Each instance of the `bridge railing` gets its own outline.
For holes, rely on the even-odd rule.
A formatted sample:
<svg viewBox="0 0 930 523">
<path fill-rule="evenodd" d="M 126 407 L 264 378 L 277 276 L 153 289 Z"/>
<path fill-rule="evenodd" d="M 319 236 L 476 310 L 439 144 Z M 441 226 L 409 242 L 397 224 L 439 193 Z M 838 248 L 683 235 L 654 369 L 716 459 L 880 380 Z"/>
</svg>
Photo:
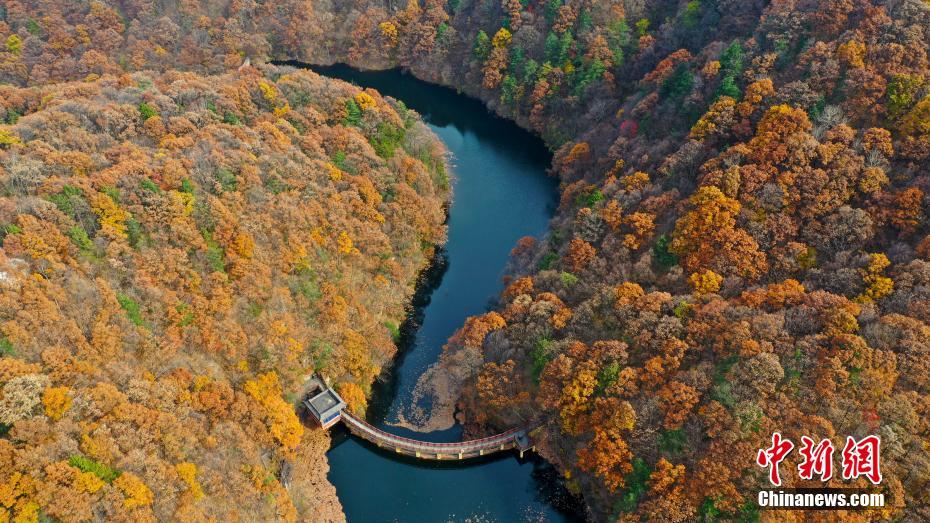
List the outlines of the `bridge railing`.
<svg viewBox="0 0 930 523">
<path fill-rule="evenodd" d="M 512 429 L 503 433 L 484 438 L 460 442 L 429 442 L 416 440 L 391 434 L 379 429 L 360 419 L 353 416 L 343 411 L 342 416 L 344 421 L 352 427 L 365 433 L 377 441 L 388 444 L 399 446 L 410 450 L 439 451 L 443 450 L 453 453 L 471 452 L 479 450 L 487 450 L 497 448 L 502 444 L 511 443 L 521 433 L 523 429 Z"/>
</svg>

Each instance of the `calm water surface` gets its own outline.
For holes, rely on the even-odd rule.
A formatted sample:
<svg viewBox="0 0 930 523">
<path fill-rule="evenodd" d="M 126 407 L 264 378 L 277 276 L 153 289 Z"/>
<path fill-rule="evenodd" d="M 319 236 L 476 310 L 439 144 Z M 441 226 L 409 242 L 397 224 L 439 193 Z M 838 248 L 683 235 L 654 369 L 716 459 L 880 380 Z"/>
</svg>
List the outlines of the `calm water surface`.
<svg viewBox="0 0 930 523">
<path fill-rule="evenodd" d="M 313 67 L 316 72 L 366 86 L 403 101 L 407 106 L 419 112 L 452 153 L 454 196 L 449 215 L 449 236 L 444 261 L 435 268 L 416 299 L 417 309 L 402 331 L 401 352 L 388 380 L 375 386 L 369 417 L 371 423 L 403 436 L 432 441 L 458 441 L 461 436 L 461 427 L 424 434 L 390 426 L 411 402 L 411 394 L 419 376 L 438 359 L 443 344 L 468 316 L 485 312 L 499 291 L 509 253 L 518 238 L 528 235 L 542 237 L 557 203 L 556 182 L 544 173 L 552 157 L 541 141 L 506 121 L 489 114 L 482 103 L 447 89 L 425 83 L 399 71 L 363 72 L 343 66 Z M 350 436 L 337 428 L 329 455 L 330 481 L 335 485 L 349 522 L 536 521 L 579 521 L 577 501 L 566 493 L 552 467 L 534 457 L 520 461 L 514 453 L 467 463 L 417 461 L 396 456 Z"/>
</svg>

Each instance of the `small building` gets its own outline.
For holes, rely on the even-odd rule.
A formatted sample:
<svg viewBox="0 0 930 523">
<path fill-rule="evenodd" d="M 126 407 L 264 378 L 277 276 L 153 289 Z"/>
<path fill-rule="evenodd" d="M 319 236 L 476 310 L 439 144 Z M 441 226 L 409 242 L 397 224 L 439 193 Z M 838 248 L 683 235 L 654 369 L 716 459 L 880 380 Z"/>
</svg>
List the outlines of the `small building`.
<svg viewBox="0 0 930 523">
<path fill-rule="evenodd" d="M 330 427 L 340 420 L 342 411 L 347 405 L 342 398 L 321 379 L 315 376 L 308 382 L 309 390 L 304 402 L 304 404 L 311 415 L 320 426 L 325 429 Z"/>
</svg>

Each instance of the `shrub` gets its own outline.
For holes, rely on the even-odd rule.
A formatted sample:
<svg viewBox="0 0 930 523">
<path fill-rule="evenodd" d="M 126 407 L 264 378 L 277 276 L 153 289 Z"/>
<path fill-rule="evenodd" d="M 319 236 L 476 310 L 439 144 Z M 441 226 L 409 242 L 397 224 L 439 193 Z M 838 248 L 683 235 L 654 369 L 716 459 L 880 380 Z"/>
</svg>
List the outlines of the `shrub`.
<svg viewBox="0 0 930 523">
<path fill-rule="evenodd" d="M 0 356 L 15 356 L 16 352 L 14 347 L 11 341 L 4 335 L 0 334 Z"/>
<path fill-rule="evenodd" d="M 108 466 L 81 455 L 71 455 L 68 461 L 70 465 L 77 468 L 83 472 L 90 472 L 107 483 L 111 483 L 121 475 L 120 471 L 115 470 Z"/>
<path fill-rule="evenodd" d="M 139 103 L 138 109 L 143 121 L 147 120 L 150 118 L 158 115 L 157 111 L 151 106 L 145 102 Z"/>
<path fill-rule="evenodd" d="M 554 343 L 551 339 L 544 338 L 537 341 L 530 353 L 532 365 L 531 371 L 534 382 L 538 384 L 542 372 L 545 367 L 552 358 L 550 353 Z"/>
<path fill-rule="evenodd" d="M 89 251 L 93 249 L 93 244 L 84 228 L 80 224 L 72 227 L 67 231 L 67 235 L 78 248 L 85 251 Z"/>
<path fill-rule="evenodd" d="M 677 65 L 674 71 L 661 85 L 659 91 L 659 95 L 664 99 L 670 99 L 677 100 L 682 98 L 686 95 L 691 92 L 694 84 L 693 76 L 687 64 L 683 62 Z"/>
<path fill-rule="evenodd" d="M 343 124 L 347 125 L 354 126 L 359 126 L 362 118 L 362 111 L 354 99 L 348 99 L 345 103 L 347 114 Z"/>
<path fill-rule="evenodd" d="M 597 375 L 597 384 L 595 390 L 595 394 L 599 395 L 603 395 L 607 389 L 617 381 L 621 368 L 620 364 L 615 361 L 606 365 L 600 369 Z"/>
<path fill-rule="evenodd" d="M 572 273 L 563 271 L 560 275 L 561 281 L 566 285 L 572 285 L 576 284 L 580 279 Z"/>
<path fill-rule="evenodd" d="M 385 159 L 392 158 L 396 149 L 402 144 L 406 134 L 404 129 L 387 123 L 382 122 L 378 124 L 376 133 L 369 141 L 377 154 Z"/>
<path fill-rule="evenodd" d="M 659 267 L 666 271 L 678 264 L 678 256 L 668 250 L 671 240 L 667 235 L 663 234 L 658 238 L 653 250 L 653 256 L 655 261 Z"/>
<path fill-rule="evenodd" d="M 478 30 L 472 52 L 475 58 L 482 61 L 486 60 L 491 50 L 491 39 L 484 30 Z"/>
<path fill-rule="evenodd" d="M 54 203 L 59 210 L 63 213 L 73 217 L 75 211 L 74 206 L 76 198 L 79 202 L 83 195 L 83 191 L 75 186 L 65 185 L 59 193 L 48 196 L 47 198 L 50 202 Z"/>
<path fill-rule="evenodd" d="M 128 244 L 133 247 L 137 246 L 143 235 L 141 224 L 133 218 L 128 218 L 125 223 Z"/>
<path fill-rule="evenodd" d="M 646 492 L 648 488 L 648 482 L 652 472 L 651 468 L 645 461 L 640 458 L 634 458 L 632 464 L 632 470 L 626 477 L 626 488 L 615 506 L 615 510 L 622 513 L 630 513 L 635 511 L 640 499 Z"/>
<path fill-rule="evenodd" d="M 392 338 L 395 342 L 395 343 L 399 340 L 400 336 L 400 332 L 399 328 L 397 324 L 389 321 L 386 321 L 383 323 L 390 333 Z"/>
<path fill-rule="evenodd" d="M 682 21 L 684 26 L 690 28 L 694 28 L 700 20 L 701 8 L 701 3 L 697 0 L 691 0 L 686 5 L 682 14 Z"/>
<path fill-rule="evenodd" d="M 225 272 L 225 254 L 222 248 L 213 238 L 212 233 L 204 229 L 202 232 L 207 248 L 206 256 L 209 267 L 216 272 Z"/>
<path fill-rule="evenodd" d="M 160 187 L 151 180 L 146 178 L 139 184 L 142 188 L 148 191 L 159 195 L 162 191 Z"/>
<path fill-rule="evenodd" d="M 124 310 L 131 322 L 137 326 L 145 325 L 142 317 L 140 307 L 138 303 L 130 297 L 122 293 L 117 293 L 117 299 L 120 305 Z"/>
<path fill-rule="evenodd" d="M 663 429 L 660 435 L 659 448 L 664 452 L 675 454 L 679 453 L 684 447 L 686 442 L 683 430 L 679 428 L 680 429 Z"/>
<path fill-rule="evenodd" d="M 22 233 L 22 229 L 18 225 L 14 224 L 9 224 L 0 228 L 0 243 L 1 245 L 6 236 L 13 234 L 18 234 Z"/>
<path fill-rule="evenodd" d="M 553 262 L 558 259 L 557 253 L 549 251 L 541 259 L 537 267 L 541 270 L 546 270 L 550 268 Z"/>
<path fill-rule="evenodd" d="M 183 316 L 179 319 L 177 325 L 180 327 L 185 327 L 193 323 L 195 317 L 193 312 L 189 310 L 189 306 L 185 303 L 182 303 L 176 306 L 176 311 Z"/>
<path fill-rule="evenodd" d="M 219 183 L 223 191 L 234 191 L 237 187 L 237 182 L 236 175 L 229 168 L 221 167 L 215 171 L 214 177 Z"/>
</svg>

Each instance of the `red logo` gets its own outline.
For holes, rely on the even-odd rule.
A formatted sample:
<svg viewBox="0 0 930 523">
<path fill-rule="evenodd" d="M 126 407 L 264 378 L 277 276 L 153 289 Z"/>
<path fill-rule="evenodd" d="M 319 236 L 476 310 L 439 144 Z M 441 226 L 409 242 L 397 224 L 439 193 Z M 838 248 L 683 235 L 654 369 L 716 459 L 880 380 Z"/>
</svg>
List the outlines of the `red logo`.
<svg viewBox="0 0 930 523">
<path fill-rule="evenodd" d="M 842 475 L 844 479 L 854 479 L 864 475 L 873 484 L 879 484 L 882 478 L 880 470 L 879 456 L 880 446 L 880 438 L 874 434 L 861 439 L 857 442 L 853 437 L 849 436 L 842 451 Z"/>
<path fill-rule="evenodd" d="M 834 448 L 832 442 L 828 439 L 823 439 L 814 447 L 814 441 L 810 438 L 806 436 L 802 436 L 802 445 L 799 451 L 805 460 L 798 465 L 799 475 L 801 479 L 809 480 L 813 479 L 813 474 L 819 474 L 821 481 L 825 482 L 832 478 L 833 472 L 833 458 Z"/>
<path fill-rule="evenodd" d="M 757 455 L 756 461 L 759 466 L 766 467 L 770 467 L 769 479 L 772 484 L 776 486 L 781 486 L 781 481 L 778 468 L 780 464 L 790 452 L 794 448 L 794 444 L 790 440 L 782 439 L 780 432 L 776 432 L 772 434 L 772 445 L 767 449 L 760 449 Z"/>
<path fill-rule="evenodd" d="M 841 452 L 842 466 L 842 479 L 847 480 L 855 479 L 861 476 L 866 478 L 873 484 L 879 484 L 882 478 L 880 468 L 880 436 L 870 435 L 857 440 L 849 435 Z M 798 464 L 799 478 L 806 480 L 812 480 L 816 474 L 823 483 L 833 478 L 833 457 L 835 449 L 833 443 L 828 439 L 822 439 L 816 445 L 813 439 L 807 436 L 802 436 L 799 452 L 804 460 Z M 781 486 L 779 466 L 796 446 L 792 441 L 782 436 L 779 432 L 773 432 L 770 447 L 758 450 L 756 463 L 763 468 L 769 468 L 769 482 L 775 486 Z"/>
</svg>

